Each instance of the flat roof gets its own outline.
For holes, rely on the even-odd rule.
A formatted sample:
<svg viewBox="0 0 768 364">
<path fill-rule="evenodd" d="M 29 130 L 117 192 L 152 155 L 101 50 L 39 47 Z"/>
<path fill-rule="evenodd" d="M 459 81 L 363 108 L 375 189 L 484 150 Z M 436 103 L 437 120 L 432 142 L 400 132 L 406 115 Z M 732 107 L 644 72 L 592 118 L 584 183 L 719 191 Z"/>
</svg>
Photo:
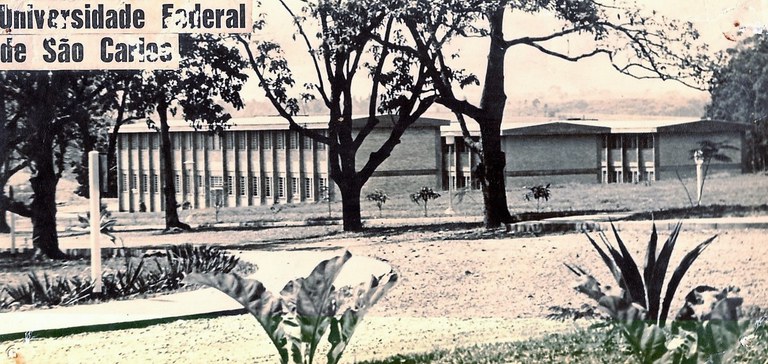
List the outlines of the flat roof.
<svg viewBox="0 0 768 364">
<path fill-rule="evenodd" d="M 265 131 L 274 130 L 289 130 L 289 122 L 284 118 L 280 116 L 255 116 L 251 117 L 233 118 L 229 120 L 227 130 L 232 131 L 248 131 L 261 130 Z M 326 115 L 317 115 L 315 116 L 294 116 L 293 119 L 300 125 L 309 129 L 322 130 L 328 128 L 329 117 Z M 173 119 L 168 121 L 171 132 L 182 132 L 207 131 L 205 123 L 201 129 L 194 129 L 188 121 L 181 119 Z M 450 124 L 450 120 L 428 117 L 421 117 L 411 127 L 439 127 Z M 143 133 L 151 131 L 143 121 L 139 121 L 121 126 L 119 133 Z M 379 123 L 375 128 L 389 128 L 393 126 L 396 120 L 397 115 L 378 115 Z M 353 127 L 360 128 L 367 122 L 367 116 L 353 116 Z"/>
<path fill-rule="evenodd" d="M 711 120 L 702 120 L 686 118 L 673 118 L 669 119 L 652 119 L 646 120 L 640 119 L 620 120 L 570 119 L 526 122 L 520 123 L 502 123 L 501 130 L 502 136 L 525 135 L 582 135 L 605 134 L 666 133 L 737 131 L 747 130 L 751 126 L 741 123 Z M 441 128 L 441 136 L 461 136 L 462 133 L 457 121 L 452 124 Z M 474 122 L 467 125 L 471 135 L 475 136 L 479 135 L 479 126 Z"/>
</svg>

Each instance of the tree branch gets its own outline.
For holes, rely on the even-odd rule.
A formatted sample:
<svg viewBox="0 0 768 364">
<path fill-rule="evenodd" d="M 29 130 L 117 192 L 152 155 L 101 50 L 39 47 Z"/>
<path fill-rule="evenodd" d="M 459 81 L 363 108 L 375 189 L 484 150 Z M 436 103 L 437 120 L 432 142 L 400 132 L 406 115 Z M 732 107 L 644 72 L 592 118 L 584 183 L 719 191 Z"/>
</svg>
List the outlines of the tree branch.
<svg viewBox="0 0 768 364">
<path fill-rule="evenodd" d="M 303 136 L 307 136 L 319 142 L 326 144 L 330 144 L 331 140 L 326 136 L 315 131 L 300 126 L 285 109 L 274 94 L 269 88 L 270 83 L 265 78 L 263 74 L 259 69 L 254 57 L 253 53 L 248 45 L 248 42 L 241 36 L 237 34 L 236 39 L 244 45 L 250 63 L 261 84 L 266 96 L 275 108 L 281 117 L 282 117 L 288 121 L 290 130 L 299 132 Z"/>
<path fill-rule="evenodd" d="M 330 101 L 325 90 L 325 85 L 320 66 L 316 56 L 317 52 L 311 43 L 303 27 L 298 21 L 296 16 L 290 7 L 286 4 L 284 0 L 280 0 L 281 3 L 286 10 L 290 15 L 294 21 L 294 23 L 305 43 L 309 54 L 310 54 L 314 68 L 318 81 L 317 88 L 326 106 L 330 106 Z"/>
</svg>

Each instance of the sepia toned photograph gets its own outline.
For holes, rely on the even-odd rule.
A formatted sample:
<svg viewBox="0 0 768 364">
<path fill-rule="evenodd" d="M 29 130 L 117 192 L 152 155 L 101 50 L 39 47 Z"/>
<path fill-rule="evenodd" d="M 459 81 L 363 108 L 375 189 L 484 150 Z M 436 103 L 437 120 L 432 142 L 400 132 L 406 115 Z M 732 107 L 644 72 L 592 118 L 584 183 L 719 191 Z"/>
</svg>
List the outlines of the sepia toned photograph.
<svg viewBox="0 0 768 364">
<path fill-rule="evenodd" d="M 768 0 L 656 0 L 98 0 L 0 0 L 0 358 L 0 363 L 350 363 L 368 364 L 475 363 L 636 363 L 641 364 L 768 363 L 768 76 Z"/>
</svg>

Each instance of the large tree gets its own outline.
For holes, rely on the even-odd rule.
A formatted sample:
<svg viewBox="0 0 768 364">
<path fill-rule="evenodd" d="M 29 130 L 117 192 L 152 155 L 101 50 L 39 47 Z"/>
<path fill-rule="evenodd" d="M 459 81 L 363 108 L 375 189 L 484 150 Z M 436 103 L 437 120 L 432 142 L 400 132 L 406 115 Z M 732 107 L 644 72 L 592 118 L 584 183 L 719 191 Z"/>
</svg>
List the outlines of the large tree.
<svg viewBox="0 0 768 364">
<path fill-rule="evenodd" d="M 616 71 L 637 78 L 675 79 L 693 87 L 700 87 L 706 46 L 695 44 L 698 34 L 691 24 L 668 19 L 653 11 L 647 13 L 633 7 L 615 3 L 609 5 L 594 1 L 543 0 L 528 2 L 501 0 L 413 0 L 400 10 L 402 22 L 408 29 L 414 43 L 411 49 L 427 67 L 440 97 L 436 101 L 457 114 L 467 142 L 481 154 L 481 165 L 477 173 L 481 177 L 484 200 L 485 226 L 491 228 L 513 221 L 506 202 L 504 169 L 507 158 L 502 150 L 500 134 L 507 96 L 505 72 L 510 63 L 505 62 L 509 50 L 528 47 L 540 51 L 543 55 L 573 62 L 586 58 L 601 56 L 607 57 Z M 455 65 L 458 54 L 449 54 L 446 45 L 456 38 L 479 38 L 488 43 L 487 57 L 484 66 L 484 78 L 482 82 L 461 71 L 461 67 Z M 508 37 L 515 25 L 504 20 L 517 12 L 556 20 L 562 25 L 542 34 Z M 477 104 L 456 96 L 456 87 L 464 87 L 473 83 L 482 84 L 482 96 Z M 470 138 L 463 116 L 471 118 L 480 126 L 481 143 L 474 143 Z M 580 42 L 591 41 L 590 49 L 574 52 L 557 40 L 573 38 Z M 526 29 L 515 29 L 515 33 L 525 33 Z"/>
<path fill-rule="evenodd" d="M 280 46 L 277 42 L 257 39 L 266 23 L 260 20 L 256 24 L 257 33 L 249 37 L 238 37 L 248 55 L 250 63 L 269 99 L 280 115 L 288 121 L 291 129 L 328 146 L 329 162 L 329 175 L 338 187 L 342 198 L 344 231 L 362 230 L 360 199 L 361 189 L 375 171 L 390 155 L 404 133 L 433 103 L 434 96 L 424 94 L 431 82 L 426 70 L 412 55 L 396 51 L 390 44 L 401 44 L 404 40 L 403 35 L 393 28 L 393 20 L 388 2 L 370 0 L 304 1 L 301 11 L 294 11 L 286 1 L 280 0 L 280 4 L 294 21 L 295 38 L 301 45 L 305 59 L 292 65 L 309 65 L 314 76 L 302 83 L 306 89 L 300 96 L 305 100 L 318 98 L 327 110 L 328 120 L 327 134 L 308 129 L 296 122 L 294 117 L 300 110 L 300 97 L 291 97 L 291 87 L 297 83 Z M 362 144 L 380 122 L 380 113 L 391 113 L 386 117 L 391 124 L 390 132 L 386 140 L 373 152 L 362 166 L 356 166 L 357 153 Z M 366 76 L 371 77 L 366 92 L 370 94 L 367 110 L 353 110 L 354 98 L 353 86 L 363 83 Z M 360 126 L 353 125 L 355 113 L 366 114 L 364 123 Z M 377 44 L 376 39 L 385 39 L 384 44 Z"/>
<path fill-rule="evenodd" d="M 712 119 L 732 121 L 750 124 L 754 127 L 747 135 L 746 150 L 749 168 L 753 171 L 768 170 L 768 33 L 759 33 L 742 41 L 735 47 L 730 49 L 719 58 L 718 63 L 710 84 L 711 103 L 707 107 L 705 116 Z"/>
<path fill-rule="evenodd" d="M 0 72 L 0 196 L 4 196 L 7 183 L 12 176 L 27 167 L 28 163 L 19 157 L 19 151 L 18 146 L 23 140 L 23 135 L 19 131 L 19 122 L 22 116 L 17 109 L 17 105 L 12 98 L 14 93 L 12 85 L 8 82 L 8 74 L 5 72 Z M 8 233 L 11 229 L 6 220 L 6 210 L 0 203 L 0 233 Z"/>
<path fill-rule="evenodd" d="M 237 49 L 223 41 L 217 36 L 209 34 L 181 34 L 180 39 L 180 66 L 178 70 L 160 70 L 144 73 L 140 81 L 126 80 L 130 83 L 128 101 L 121 99 L 120 103 L 128 102 L 131 110 L 139 115 L 148 115 L 147 122 L 149 127 L 158 131 L 160 135 L 160 147 L 163 178 L 163 191 L 165 206 L 165 219 L 166 229 L 179 228 L 189 230 L 190 226 L 180 221 L 177 209 L 176 190 L 174 179 L 174 169 L 168 117 L 179 113 L 195 128 L 207 127 L 210 131 L 221 132 L 231 117 L 219 103 L 226 102 L 239 109 L 243 106 L 240 92 L 247 77 L 242 71 L 246 64 Z M 122 114 L 118 114 L 118 118 L 126 119 Z"/>
<path fill-rule="evenodd" d="M 6 97 L 15 101 L 18 120 L 17 132 L 22 138 L 18 139 L 18 154 L 27 164 L 32 174 L 29 180 L 33 194 L 30 203 L 10 199 L 5 196 L 0 196 L 0 206 L 19 215 L 30 218 L 33 224 L 32 241 L 38 252 L 54 259 L 67 257 L 59 248 L 56 226 L 56 187 L 66 167 L 65 156 L 70 143 L 73 126 L 83 114 L 77 111 L 86 104 L 94 102 L 102 92 L 104 88 L 102 72 L 63 72 L 33 71 L 31 72 L 7 72 L 5 80 Z"/>
</svg>

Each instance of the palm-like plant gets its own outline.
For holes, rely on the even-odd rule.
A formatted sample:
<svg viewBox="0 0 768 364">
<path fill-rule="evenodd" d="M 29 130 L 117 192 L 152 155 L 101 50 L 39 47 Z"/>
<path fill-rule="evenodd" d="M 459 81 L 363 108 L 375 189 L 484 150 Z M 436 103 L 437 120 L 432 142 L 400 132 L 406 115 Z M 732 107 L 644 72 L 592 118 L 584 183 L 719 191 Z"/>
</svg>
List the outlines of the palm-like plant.
<svg viewBox="0 0 768 364">
<path fill-rule="evenodd" d="M 617 250 L 602 232 L 599 235 L 605 246 L 604 250 L 592 237 L 587 234 L 588 239 L 612 274 L 616 282 L 621 289 L 624 301 L 641 306 L 645 310 L 644 318 L 663 327 L 669 313 L 671 303 L 682 279 L 690 267 L 708 245 L 712 243 L 717 236 L 713 236 L 701 243 L 685 255 L 666 284 L 666 291 L 662 297 L 662 292 L 672 253 L 681 229 L 682 223 L 678 223 L 657 254 L 658 236 L 654 222 L 648 245 L 645 260 L 645 266 L 642 274 L 618 233 L 615 226 L 611 224 L 618 248 Z M 578 276 L 583 276 L 599 285 L 586 271 L 578 266 L 565 264 L 569 269 Z"/>
</svg>

